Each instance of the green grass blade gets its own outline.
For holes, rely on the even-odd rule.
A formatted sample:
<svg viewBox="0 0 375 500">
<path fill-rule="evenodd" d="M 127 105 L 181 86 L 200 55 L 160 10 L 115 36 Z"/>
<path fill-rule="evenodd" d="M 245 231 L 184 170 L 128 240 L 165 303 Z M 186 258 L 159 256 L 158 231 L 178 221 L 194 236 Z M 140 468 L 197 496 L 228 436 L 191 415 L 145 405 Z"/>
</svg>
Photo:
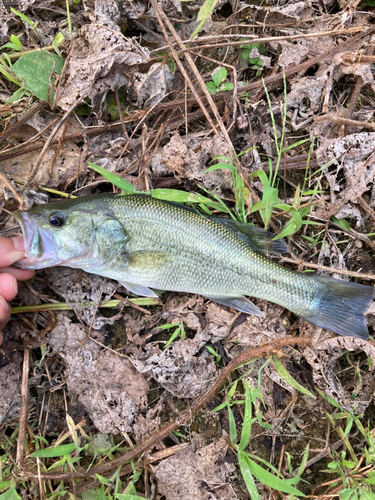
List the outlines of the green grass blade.
<svg viewBox="0 0 375 500">
<path fill-rule="evenodd" d="M 68 444 L 55 447 L 39 450 L 28 455 L 29 458 L 32 457 L 46 458 L 53 457 L 57 457 L 69 454 L 76 450 L 77 448 L 75 443 L 72 443 Z"/>
<path fill-rule="evenodd" d="M 251 435 L 252 421 L 252 408 L 251 397 L 250 392 L 249 383 L 246 379 L 244 382 L 245 390 L 245 406 L 244 419 L 242 427 L 239 448 L 241 451 L 245 450 L 249 443 Z"/>
<path fill-rule="evenodd" d="M 247 462 L 248 458 L 246 454 L 241 450 L 239 450 L 238 455 L 238 460 L 242 475 L 250 495 L 251 500 L 261 500 L 261 498 L 258 491 L 253 477 Z"/>
<path fill-rule="evenodd" d="M 237 442 L 238 437 L 237 433 L 236 424 L 233 412 L 229 404 L 227 403 L 228 414 L 229 426 L 229 434 L 231 442 L 234 446 Z"/>
<path fill-rule="evenodd" d="M 81 307 L 96 306 L 94 302 L 90 301 L 88 302 L 79 303 L 73 304 L 69 304 L 64 302 L 60 303 L 54 303 L 44 304 L 25 306 L 16 306 L 11 309 L 12 314 L 18 314 L 30 312 L 47 311 L 63 311 L 72 310 L 77 307 Z M 159 298 L 149 298 L 145 297 L 143 298 L 133 298 L 127 300 L 136 305 L 142 306 L 151 305 L 159 305 Z M 113 299 L 106 302 L 100 302 L 98 308 L 111 308 L 115 307 L 123 301 L 115 299 Z"/>
<path fill-rule="evenodd" d="M 232 164 L 224 163 L 219 163 L 217 164 L 212 166 L 204 170 L 203 173 L 205 173 L 217 170 L 227 169 L 237 172 L 237 168 Z"/>
<path fill-rule="evenodd" d="M 243 458 L 246 463 L 248 468 L 253 475 L 261 482 L 267 486 L 275 490 L 280 491 L 284 493 L 305 497 L 305 495 L 300 491 L 292 486 L 284 480 L 272 474 L 257 464 L 252 460 L 243 452 L 240 453 L 243 453 Z"/>
<path fill-rule="evenodd" d="M 284 366 L 274 354 L 273 355 L 273 359 L 275 366 L 276 369 L 281 378 L 295 389 L 304 394 L 315 399 L 317 397 L 301 385 L 292 377 Z"/>
<path fill-rule="evenodd" d="M 110 182 L 127 194 L 135 193 L 135 187 L 124 179 L 106 170 L 105 169 L 90 162 L 87 164 L 94 170 L 101 175 Z"/>
</svg>

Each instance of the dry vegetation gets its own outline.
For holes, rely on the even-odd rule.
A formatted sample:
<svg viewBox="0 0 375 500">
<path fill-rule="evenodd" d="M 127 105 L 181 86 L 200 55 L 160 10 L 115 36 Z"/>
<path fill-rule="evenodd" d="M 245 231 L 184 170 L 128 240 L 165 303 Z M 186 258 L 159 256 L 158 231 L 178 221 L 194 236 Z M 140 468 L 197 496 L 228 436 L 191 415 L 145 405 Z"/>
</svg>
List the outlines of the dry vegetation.
<svg viewBox="0 0 375 500">
<path fill-rule="evenodd" d="M 0 4 L 0 208 L 1 235 L 19 234 L 11 211 L 62 198 L 118 189 L 88 166 L 88 160 L 140 189 L 168 199 L 187 199 L 193 193 L 210 200 L 216 214 L 229 208 L 240 219 L 284 233 L 291 251 L 283 264 L 305 272 L 316 272 L 371 285 L 375 277 L 375 183 L 374 1 L 340 0 L 190 1 L 128 0 L 22 0 Z M 132 299 L 119 284 L 66 267 L 41 270 L 32 281 L 21 285 L 0 353 L 0 440 L 1 450 L 0 499 L 51 499 L 60 498 L 147 500 L 276 498 L 297 495 L 295 488 L 312 498 L 375 499 L 374 342 L 336 336 L 297 319 L 281 307 L 257 300 L 266 317 L 247 316 L 194 295 L 163 293 L 160 299 Z M 370 308 L 367 318 L 371 335 L 375 324 L 375 308 Z M 203 171 L 221 161 L 233 168 Z"/>
</svg>

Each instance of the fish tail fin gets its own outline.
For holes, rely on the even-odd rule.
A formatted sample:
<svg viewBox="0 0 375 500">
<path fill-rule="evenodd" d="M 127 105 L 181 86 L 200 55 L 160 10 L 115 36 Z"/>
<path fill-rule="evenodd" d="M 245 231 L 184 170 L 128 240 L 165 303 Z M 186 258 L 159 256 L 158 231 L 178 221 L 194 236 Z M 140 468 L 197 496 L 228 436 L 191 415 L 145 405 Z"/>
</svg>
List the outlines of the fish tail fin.
<svg viewBox="0 0 375 500">
<path fill-rule="evenodd" d="M 309 314 L 302 318 L 316 325 L 329 330 L 340 335 L 357 337 L 363 339 L 367 339 L 369 334 L 368 329 L 364 315 L 375 295 L 375 289 L 372 287 L 334 279 L 326 277 L 315 276 L 312 278 L 321 284 L 320 290 L 321 296 L 318 304 L 311 312 L 311 318 Z"/>
</svg>

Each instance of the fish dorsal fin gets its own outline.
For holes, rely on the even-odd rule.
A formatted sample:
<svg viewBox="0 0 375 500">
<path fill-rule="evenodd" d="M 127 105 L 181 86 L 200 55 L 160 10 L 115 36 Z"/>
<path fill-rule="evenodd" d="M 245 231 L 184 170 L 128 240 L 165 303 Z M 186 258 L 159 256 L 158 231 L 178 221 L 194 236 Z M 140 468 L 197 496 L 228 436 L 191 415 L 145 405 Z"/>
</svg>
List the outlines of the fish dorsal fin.
<svg viewBox="0 0 375 500">
<path fill-rule="evenodd" d="M 212 296 L 204 295 L 208 298 L 218 303 L 235 309 L 242 312 L 256 316 L 260 317 L 264 317 L 264 313 L 256 306 L 244 296 L 235 297 L 219 296 Z"/>
<path fill-rule="evenodd" d="M 289 250 L 287 245 L 283 239 L 272 241 L 275 236 L 272 232 L 262 229 L 256 226 L 228 219 L 212 218 L 216 222 L 220 223 L 238 234 L 242 239 L 250 244 L 254 249 L 258 251 L 272 254 L 287 253 Z"/>
<path fill-rule="evenodd" d="M 200 212 L 194 207 L 190 207 L 176 202 L 163 200 L 163 202 L 177 207 L 185 211 L 200 215 L 202 217 L 221 224 L 233 231 L 251 246 L 254 250 L 271 254 L 280 254 L 289 252 L 288 246 L 283 239 L 272 241 L 272 240 L 276 235 L 271 232 L 250 224 L 238 222 L 234 220 L 211 216 Z"/>
</svg>

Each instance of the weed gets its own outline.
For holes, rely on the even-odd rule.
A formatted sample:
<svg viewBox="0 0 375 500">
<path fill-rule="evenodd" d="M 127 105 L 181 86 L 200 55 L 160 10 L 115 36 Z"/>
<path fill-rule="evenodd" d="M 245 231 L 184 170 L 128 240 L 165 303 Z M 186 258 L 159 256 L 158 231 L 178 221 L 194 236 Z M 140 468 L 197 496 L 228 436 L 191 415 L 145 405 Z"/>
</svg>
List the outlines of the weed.
<svg viewBox="0 0 375 500">
<path fill-rule="evenodd" d="M 67 19 L 68 23 L 68 27 L 70 35 L 72 35 L 72 26 L 70 12 L 69 4 L 69 0 L 66 0 Z"/>
<path fill-rule="evenodd" d="M 16 35 L 12 34 L 10 38 L 10 42 L 7 43 L 0 47 L 0 51 L 1 50 L 5 48 L 9 48 L 13 51 L 22 51 L 22 45 L 19 39 Z"/>
<path fill-rule="evenodd" d="M 205 346 L 209 353 L 210 352 L 215 358 L 215 363 L 218 364 L 220 363 L 221 359 L 221 355 L 218 354 L 216 350 L 209 346 Z"/>
<path fill-rule="evenodd" d="M 36 31 L 36 26 L 34 22 L 28 17 L 24 14 L 11 7 L 10 9 L 12 13 L 16 15 L 26 22 L 37 35 L 39 37 Z"/>
<path fill-rule="evenodd" d="M 13 83 L 20 87 L 22 87 L 21 83 L 20 82 L 11 71 L 12 64 L 10 60 L 8 55 L 5 53 L 3 53 L 0 58 L 0 73 L 6 78 Z"/>
<path fill-rule="evenodd" d="M 207 20 L 211 17 L 212 14 L 216 4 L 219 0 L 205 0 L 203 4 L 200 8 L 197 17 L 197 22 L 199 22 L 199 24 L 191 36 L 191 39 L 194 39 L 202 28 Z M 189 0 L 178 0 L 181 1 L 191 1 Z"/>
<path fill-rule="evenodd" d="M 355 415 L 351 412 L 345 411 L 337 401 L 318 390 L 321 396 L 329 402 L 336 410 L 332 413 L 326 413 L 326 417 L 345 444 L 346 450 L 339 452 L 332 451 L 332 459 L 328 464 L 324 472 L 338 476 L 326 484 L 331 490 L 327 493 L 339 495 L 340 500 L 375 500 L 374 485 L 375 487 L 375 429 L 365 428 L 361 421 L 362 415 Z M 357 454 L 352 445 L 350 434 L 359 434 L 362 439 L 362 443 Z M 346 424 L 344 430 L 340 425 L 340 421 Z"/>
<path fill-rule="evenodd" d="M 275 490 L 297 496 L 305 496 L 301 492 L 292 485 L 299 483 L 299 477 L 294 477 L 286 480 L 283 476 L 276 468 L 266 461 L 246 451 L 251 438 L 252 428 L 252 424 L 255 422 L 261 423 L 263 427 L 272 427 L 262 421 L 261 412 L 258 411 L 258 415 L 253 416 L 252 409 L 252 405 L 257 405 L 259 398 L 264 405 L 259 387 L 255 388 L 251 388 L 248 381 L 244 379 L 243 383 L 245 391 L 244 400 L 234 400 L 234 395 L 237 388 L 237 380 L 233 383 L 223 404 L 213 410 L 215 411 L 226 407 L 228 412 L 229 428 L 229 434 L 232 445 L 236 451 L 241 472 L 251 498 L 260 500 L 260 496 L 255 482 L 254 477 L 263 484 Z M 235 420 L 232 408 L 234 404 L 244 405 L 244 418 L 239 440 Z M 259 372 L 268 362 L 267 360 Z"/>
<path fill-rule="evenodd" d="M 164 347 L 164 348 L 168 347 L 180 334 L 181 340 L 184 340 L 186 337 L 185 329 L 184 328 L 182 320 L 181 323 L 175 324 L 166 324 L 155 328 L 162 330 L 166 330 L 177 327 L 169 339 L 166 343 Z"/>
<path fill-rule="evenodd" d="M 227 72 L 226 68 L 222 67 L 218 67 L 213 71 L 211 76 L 212 80 L 206 83 L 205 85 L 210 94 L 215 94 L 220 91 L 231 90 L 234 88 L 233 83 L 228 82 L 224 83 L 227 77 Z"/>
<path fill-rule="evenodd" d="M 202 173 L 204 173 L 216 170 L 226 169 L 231 170 L 232 174 L 232 180 L 234 195 L 235 197 L 236 213 L 240 221 L 245 222 L 247 221 L 247 216 L 249 212 L 251 205 L 251 200 L 249 191 L 245 186 L 244 182 L 242 178 L 239 174 L 237 168 L 234 164 L 234 160 L 226 156 L 217 156 L 212 160 L 220 160 L 226 163 L 219 163 L 212 166 L 207 169 Z M 236 158 L 248 152 L 254 148 L 251 148 L 234 157 Z"/>
<path fill-rule="evenodd" d="M 241 50 L 241 59 L 248 62 L 251 68 L 252 69 L 256 70 L 256 76 L 260 77 L 264 63 L 260 56 L 265 53 L 265 47 L 259 43 L 250 43 L 241 45 L 242 52 Z"/>
</svg>

